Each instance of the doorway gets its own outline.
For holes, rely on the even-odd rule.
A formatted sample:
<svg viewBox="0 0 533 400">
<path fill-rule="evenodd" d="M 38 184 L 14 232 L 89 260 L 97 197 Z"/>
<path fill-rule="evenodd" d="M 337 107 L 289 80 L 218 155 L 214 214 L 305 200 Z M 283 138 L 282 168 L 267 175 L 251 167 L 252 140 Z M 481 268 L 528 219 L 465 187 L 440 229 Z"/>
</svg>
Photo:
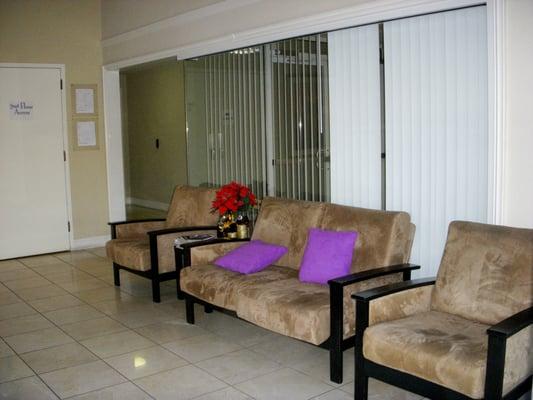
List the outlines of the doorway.
<svg viewBox="0 0 533 400">
<path fill-rule="evenodd" d="M 183 71 L 183 62 L 179 62 L 174 59 L 168 59 L 123 70 L 120 74 L 123 143 L 126 219 L 164 218 L 175 186 L 187 183 L 186 146 Z"/>
<path fill-rule="evenodd" d="M 0 71 L 0 167 L 0 260 L 66 250 L 70 248 L 69 200 L 67 178 L 66 136 L 64 130 L 64 95 L 62 91 L 63 74 L 61 66 L 20 65 L 0 64 Z"/>
</svg>

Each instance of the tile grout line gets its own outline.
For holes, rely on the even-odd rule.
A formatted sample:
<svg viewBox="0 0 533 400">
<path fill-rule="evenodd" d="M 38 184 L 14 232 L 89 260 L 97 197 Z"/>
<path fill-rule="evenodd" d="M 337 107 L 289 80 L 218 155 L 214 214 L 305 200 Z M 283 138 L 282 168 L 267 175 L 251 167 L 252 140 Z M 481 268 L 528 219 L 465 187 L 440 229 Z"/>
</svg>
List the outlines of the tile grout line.
<svg viewBox="0 0 533 400">
<path fill-rule="evenodd" d="M 112 369 L 123 378 L 127 381 L 122 383 L 130 382 L 141 390 L 145 393 L 147 392 L 143 390 L 121 373 L 110 365 L 102 358 L 93 352 L 76 339 L 63 330 L 60 325 L 51 320 L 45 315 L 39 311 L 34 308 L 24 300 L 21 301 L 26 304 L 33 309 L 40 315 L 47 320 L 53 325 L 70 338 L 77 344 L 81 346 L 96 357 L 98 361 L 103 361 L 102 362 Z M 34 352 L 19 353 L 14 350 L 8 343 L 4 341 L 6 344 L 14 353 L 34 374 L 38 378 L 57 398 L 61 399 L 58 393 L 56 393 L 32 367 L 28 364 L 25 361 L 20 355 L 29 353 Z M 84 363 L 69 367 L 60 368 L 53 370 L 45 372 L 47 373 L 56 372 L 62 370 L 70 368 L 89 364 L 97 361 L 93 361 Z M 35 351 L 38 351 L 50 349 L 57 347 L 63 346 L 70 343 L 67 343 L 54 346 L 46 347 Z M 100 390 L 114 386 L 118 385 L 116 384 L 103 387 L 93 390 L 95 391 Z M 85 394 L 91 392 L 87 392 L 83 393 L 79 393 L 71 397 L 75 397 L 79 395 Z M 77 321 L 78 322 L 82 322 L 91 320 L 93 319 L 87 319 L 89 320 Z M 91 305 L 78 298 L 81 301 L 90 306 Z M 92 306 L 90 307 L 99 312 L 101 312 Z M 42 274 L 38 274 L 40 275 L 46 279 Z M 16 380 L 12 380 L 7 382 L 12 382 Z M 147 393 L 149 397 L 153 397 Z M 25 266 L 30 267 L 23 263 Z M 120 325 L 120 321 L 115 321 L 118 322 Z M 133 331 L 130 327 L 129 330 Z M 30 332 L 36 332 L 37 330 Z"/>
</svg>

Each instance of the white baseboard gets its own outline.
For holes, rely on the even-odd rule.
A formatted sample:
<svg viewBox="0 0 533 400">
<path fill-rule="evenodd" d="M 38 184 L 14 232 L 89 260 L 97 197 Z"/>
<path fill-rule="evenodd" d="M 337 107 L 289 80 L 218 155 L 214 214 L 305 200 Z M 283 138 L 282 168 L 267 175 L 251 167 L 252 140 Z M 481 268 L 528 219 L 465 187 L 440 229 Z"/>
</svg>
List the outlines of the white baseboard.
<svg viewBox="0 0 533 400">
<path fill-rule="evenodd" d="M 127 197 L 126 201 L 128 205 L 131 204 L 148 208 L 166 211 L 168 210 L 169 205 L 170 204 L 161 202 L 150 200 L 141 199 L 132 197 Z"/>
<path fill-rule="evenodd" d="M 99 236 L 83 238 L 79 239 L 74 239 L 71 244 L 71 250 L 77 250 L 94 248 L 99 247 L 103 247 L 107 241 L 111 239 L 109 235 L 102 235 L 104 236 Z"/>
</svg>

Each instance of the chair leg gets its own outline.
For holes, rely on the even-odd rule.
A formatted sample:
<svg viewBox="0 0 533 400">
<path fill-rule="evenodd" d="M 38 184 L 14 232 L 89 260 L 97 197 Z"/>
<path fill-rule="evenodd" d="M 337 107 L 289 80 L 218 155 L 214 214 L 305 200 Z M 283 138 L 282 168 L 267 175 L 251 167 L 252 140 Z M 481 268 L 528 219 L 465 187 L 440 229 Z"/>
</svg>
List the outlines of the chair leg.
<svg viewBox="0 0 533 400">
<path fill-rule="evenodd" d="M 368 400 L 368 377 L 365 373 L 364 368 L 363 341 L 363 331 L 361 330 L 356 333 L 355 339 L 354 358 L 355 366 L 354 389 L 354 400 Z M 367 325 L 367 319 L 361 313 L 357 315 L 362 316 L 363 324 Z"/>
<path fill-rule="evenodd" d="M 186 307 L 186 319 L 187 323 L 192 324 L 196 323 L 195 322 L 194 311 L 194 303 L 190 298 L 186 297 L 185 299 Z"/>
<path fill-rule="evenodd" d="M 160 303 L 161 299 L 160 298 L 160 284 L 159 279 L 153 278 L 152 279 L 152 290 L 153 302 L 158 303 Z"/>
<path fill-rule="evenodd" d="M 181 292 L 180 283 L 180 271 L 177 271 L 176 286 L 177 298 L 181 300 L 183 300 L 185 297 L 182 291 Z"/>
<path fill-rule="evenodd" d="M 354 400 L 367 400 L 368 398 L 368 377 L 362 373 L 356 374 L 354 382 Z"/>
<path fill-rule="evenodd" d="M 343 340 L 343 287 L 330 286 L 330 336 L 329 340 L 330 360 L 330 380 L 339 384 L 343 382 L 343 350 L 342 346 Z"/>
<path fill-rule="evenodd" d="M 205 313 L 212 313 L 213 311 L 213 307 L 209 305 L 204 305 L 204 309 Z"/>
<path fill-rule="evenodd" d="M 340 384 L 343 380 L 343 353 L 341 347 L 336 343 L 330 347 L 330 381 Z"/>
<path fill-rule="evenodd" d="M 365 373 L 364 368 L 363 341 L 362 338 L 363 334 L 362 330 L 356 333 L 355 341 L 354 356 L 355 366 L 354 389 L 354 400 L 368 400 L 368 377 Z"/>
<path fill-rule="evenodd" d="M 118 265 L 119 264 L 113 263 L 114 282 L 115 287 L 116 286 L 120 286 L 120 269 Z"/>
</svg>

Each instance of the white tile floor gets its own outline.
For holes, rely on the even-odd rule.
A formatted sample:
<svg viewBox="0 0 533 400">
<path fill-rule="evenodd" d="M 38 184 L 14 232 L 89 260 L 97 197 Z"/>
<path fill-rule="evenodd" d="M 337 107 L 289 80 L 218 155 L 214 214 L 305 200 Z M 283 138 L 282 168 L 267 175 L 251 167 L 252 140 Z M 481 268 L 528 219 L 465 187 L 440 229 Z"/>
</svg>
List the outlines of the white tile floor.
<svg viewBox="0 0 533 400">
<path fill-rule="evenodd" d="M 278 335 L 218 312 L 206 314 L 198 307 L 196 325 L 188 325 L 184 319 L 184 303 L 175 298 L 175 282 L 167 282 L 162 287 L 162 304 L 152 304 L 149 281 L 121 271 L 122 286 L 118 291 L 113 285 L 112 268 L 102 248 L 0 262 L 0 399 L 37 400 L 63 398 L 128 400 L 145 399 L 196 399 L 200 400 L 283 399 L 347 400 L 352 398 L 353 352 L 345 352 L 345 383 L 336 386 L 328 379 L 328 354 L 326 350 Z M 375 381 L 370 381 L 370 399 L 408 400 L 420 397 Z"/>
</svg>

